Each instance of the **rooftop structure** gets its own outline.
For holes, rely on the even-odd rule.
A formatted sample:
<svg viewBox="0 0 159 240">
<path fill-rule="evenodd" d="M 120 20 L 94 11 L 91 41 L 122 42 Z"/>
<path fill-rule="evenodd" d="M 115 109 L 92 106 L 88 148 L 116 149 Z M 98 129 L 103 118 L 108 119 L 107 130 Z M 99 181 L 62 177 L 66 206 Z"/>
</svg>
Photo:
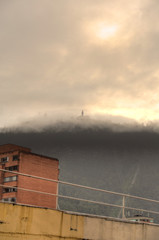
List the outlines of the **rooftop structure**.
<svg viewBox="0 0 159 240">
<path fill-rule="evenodd" d="M 133 217 L 128 217 L 127 219 L 131 221 L 135 222 L 146 223 L 144 222 L 149 223 L 153 223 L 154 219 L 153 221 L 153 218 L 148 217 L 141 215 L 136 215 Z"/>
</svg>

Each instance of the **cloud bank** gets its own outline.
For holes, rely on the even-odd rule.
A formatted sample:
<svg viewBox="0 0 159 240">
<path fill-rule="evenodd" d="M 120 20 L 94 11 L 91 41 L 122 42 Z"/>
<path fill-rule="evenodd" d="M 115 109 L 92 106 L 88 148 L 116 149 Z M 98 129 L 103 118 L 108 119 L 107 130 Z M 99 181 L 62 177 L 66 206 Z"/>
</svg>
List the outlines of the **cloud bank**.
<svg viewBox="0 0 159 240">
<path fill-rule="evenodd" d="M 0 5 L 0 46 L 1 50 L 0 67 L 0 111 L 1 115 L 0 126 L 6 127 L 26 121 L 31 118 L 37 118 L 44 114 L 52 115 L 56 120 L 62 116 L 71 117 L 78 116 L 83 108 L 89 116 L 104 115 L 121 116 L 143 122 L 158 119 L 159 105 L 159 98 L 158 94 L 159 86 L 159 72 L 158 68 L 159 56 L 158 46 L 159 34 L 159 23 L 158 18 L 159 2 L 147 0 L 129 2 L 125 0 L 100 1 L 90 0 L 83 1 L 63 0 L 54 1 L 48 0 L 21 0 L 9 1 L 1 0 Z"/>
</svg>

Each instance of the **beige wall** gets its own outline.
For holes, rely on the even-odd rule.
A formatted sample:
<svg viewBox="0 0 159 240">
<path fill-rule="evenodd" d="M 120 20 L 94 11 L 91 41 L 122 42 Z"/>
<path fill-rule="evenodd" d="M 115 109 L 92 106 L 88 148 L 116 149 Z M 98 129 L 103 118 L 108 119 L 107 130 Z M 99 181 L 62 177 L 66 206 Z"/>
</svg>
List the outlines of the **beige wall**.
<svg viewBox="0 0 159 240">
<path fill-rule="evenodd" d="M 0 240 L 67 240 L 78 240 L 76 239 L 87 240 L 159 240 L 159 226 L 147 224 L 132 223 L 112 220 L 94 217 L 82 216 L 77 215 L 73 215 L 59 211 L 54 210 L 21 206 L 3 203 L 0 203 L 0 222 L 2 222 L 0 225 Z"/>
<path fill-rule="evenodd" d="M 0 203 L 0 221 L 4 223 L 0 223 L 0 240 L 24 240 L 32 240 L 36 239 L 41 240 L 48 240 L 46 239 L 52 240 L 63 239 L 63 238 L 72 240 L 77 239 L 82 239 L 83 235 L 83 217 L 67 214 L 60 211 L 47 209 L 37 208 L 8 204 L 4 203 Z"/>
<path fill-rule="evenodd" d="M 112 221 L 104 219 L 97 218 L 85 217 L 84 220 L 84 238 L 86 239 L 99 240 L 158 240 L 159 238 L 159 226 L 155 226 L 148 224 L 134 223 L 119 221 Z"/>
</svg>

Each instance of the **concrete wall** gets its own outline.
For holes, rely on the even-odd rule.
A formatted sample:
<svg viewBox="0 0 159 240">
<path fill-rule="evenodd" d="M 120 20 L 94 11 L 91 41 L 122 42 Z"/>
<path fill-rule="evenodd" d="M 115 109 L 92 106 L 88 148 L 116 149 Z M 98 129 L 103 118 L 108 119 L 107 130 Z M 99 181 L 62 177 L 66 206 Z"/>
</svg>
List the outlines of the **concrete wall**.
<svg viewBox="0 0 159 240">
<path fill-rule="evenodd" d="M 69 239 L 73 240 L 78 239 L 83 239 L 83 217 L 79 216 L 75 216 L 68 214 L 66 214 L 60 211 L 47 209 L 36 208 L 9 204 L 4 203 L 0 203 L 0 221 L 2 222 L 0 225 L 0 240 L 24 240 L 22 239 L 29 240 L 53 240 Z"/>
<path fill-rule="evenodd" d="M 70 240 L 75 240 L 79 239 L 84 240 L 158 240 L 159 232 L 159 226 L 150 224 L 145 224 L 125 222 L 94 217 L 74 215 L 55 210 L 46 209 L 21 206 L 3 203 L 0 203 L 0 239 L 3 240 Z"/>
</svg>

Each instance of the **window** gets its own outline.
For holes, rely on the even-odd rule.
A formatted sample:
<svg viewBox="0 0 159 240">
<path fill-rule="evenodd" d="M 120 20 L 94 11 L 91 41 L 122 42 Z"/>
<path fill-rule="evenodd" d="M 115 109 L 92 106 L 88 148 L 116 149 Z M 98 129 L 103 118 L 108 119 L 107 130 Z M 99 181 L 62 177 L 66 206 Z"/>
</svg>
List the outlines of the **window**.
<svg viewBox="0 0 159 240">
<path fill-rule="evenodd" d="M 13 159 L 11 160 L 15 161 L 19 160 L 19 155 L 13 155 Z"/>
<path fill-rule="evenodd" d="M 15 181 L 17 180 L 17 176 L 9 176 L 11 177 L 6 177 L 4 178 L 4 182 L 8 182 Z"/>
<path fill-rule="evenodd" d="M 8 162 L 9 158 L 10 157 L 4 157 L 2 158 L 1 159 L 1 163 L 5 163 Z"/>
<path fill-rule="evenodd" d="M 18 165 L 14 165 L 16 166 L 5 167 L 5 170 L 14 171 L 18 171 Z"/>
<path fill-rule="evenodd" d="M 17 189 L 15 188 L 3 188 L 3 193 L 16 192 L 17 192 Z"/>
<path fill-rule="evenodd" d="M 4 198 L 3 197 L 2 202 L 11 202 L 15 203 L 16 202 L 16 198 L 14 197 L 10 198 Z"/>
</svg>

